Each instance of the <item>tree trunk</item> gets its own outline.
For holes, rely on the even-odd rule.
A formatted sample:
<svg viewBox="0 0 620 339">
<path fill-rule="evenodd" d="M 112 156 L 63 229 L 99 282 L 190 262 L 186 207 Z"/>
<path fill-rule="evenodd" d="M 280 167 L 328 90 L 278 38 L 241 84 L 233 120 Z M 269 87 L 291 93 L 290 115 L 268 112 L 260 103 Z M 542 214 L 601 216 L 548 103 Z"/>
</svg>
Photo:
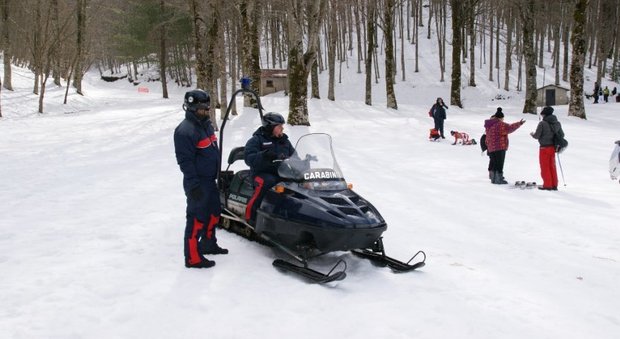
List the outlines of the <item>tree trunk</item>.
<svg viewBox="0 0 620 339">
<path fill-rule="evenodd" d="M 165 0 L 160 0 L 160 19 L 163 21 L 159 24 L 161 25 L 160 32 L 160 51 L 159 55 L 160 69 L 160 79 L 162 86 L 162 97 L 168 99 L 167 78 L 167 59 L 166 36 L 166 24 L 163 20 L 166 12 L 165 9 Z"/>
<path fill-rule="evenodd" d="M 58 52 L 62 48 L 57 48 L 57 46 L 51 46 L 52 52 L 50 55 L 51 60 L 52 68 L 53 83 L 57 86 L 61 87 L 60 74 L 61 74 L 60 67 L 60 56 Z M 60 39 L 61 34 L 59 22 L 59 7 L 58 0 L 51 0 L 51 16 L 53 33 L 57 39 Z"/>
<path fill-rule="evenodd" d="M 365 104 L 370 106 L 372 103 L 372 72 L 373 58 L 375 47 L 375 43 L 374 39 L 375 35 L 375 0 L 368 0 L 367 3 L 367 54 L 365 64 L 366 81 L 365 84 Z"/>
<path fill-rule="evenodd" d="M 534 21 L 533 19 L 535 0 L 526 0 L 525 6 L 521 8 L 522 31 L 523 37 L 523 53 L 525 58 L 526 72 L 526 89 L 523 113 L 527 113 L 536 114 L 537 88 L 536 78 L 537 74 L 536 64 L 537 60 L 534 48 L 534 43 L 533 39 L 534 31 Z"/>
<path fill-rule="evenodd" d="M 554 29 L 554 53 L 553 51 L 555 66 L 555 79 L 554 84 L 559 86 L 560 84 L 560 43 L 561 45 L 560 32 L 561 23 L 560 21 Z"/>
<path fill-rule="evenodd" d="M 489 75 L 488 80 L 492 82 L 493 80 L 494 82 L 493 74 L 494 68 L 493 55 L 494 55 L 493 51 L 494 39 L 493 41 L 494 33 L 494 22 L 495 18 L 492 12 L 490 10 L 489 15 L 489 37 L 490 41 L 489 46 L 490 46 L 489 51 Z M 507 38 L 508 40 L 508 35 Z"/>
<path fill-rule="evenodd" d="M 507 27 L 506 42 L 505 73 L 504 86 L 504 90 L 509 91 L 510 89 L 510 71 L 512 68 L 512 39 L 514 23 L 513 15 L 511 10 L 507 10 L 507 17 L 506 21 Z"/>
<path fill-rule="evenodd" d="M 220 95 L 219 99 L 220 105 L 220 119 L 223 119 L 228 107 L 227 95 L 228 81 L 229 74 L 227 72 L 227 66 L 228 60 L 226 56 L 226 30 L 230 23 L 225 21 L 222 15 L 223 9 L 218 6 L 217 15 L 224 23 L 218 31 L 217 42 L 218 77 L 220 82 Z M 222 6 L 223 2 L 219 2 L 219 6 Z M 232 71 L 230 75 L 234 76 Z"/>
<path fill-rule="evenodd" d="M 384 12 L 384 26 L 385 50 L 385 64 L 386 74 L 385 78 L 386 84 L 386 88 L 387 108 L 398 109 L 394 90 L 395 66 L 393 39 L 394 23 L 394 17 L 393 17 L 395 5 L 395 0 L 386 0 Z"/>
<path fill-rule="evenodd" d="M 289 63 L 288 74 L 290 94 L 289 97 L 289 114 L 287 122 L 292 125 L 310 125 L 309 120 L 307 103 L 308 91 L 308 77 L 311 68 L 316 61 L 317 55 L 318 34 L 321 21 L 321 8 L 324 4 L 324 0 L 318 1 L 311 1 L 306 4 L 305 1 L 295 0 L 289 0 L 288 5 L 287 28 L 289 43 Z M 304 26 L 306 26 L 308 34 L 308 44 L 307 51 L 304 53 Z"/>
<path fill-rule="evenodd" d="M 77 94 L 83 95 L 82 88 L 82 80 L 84 72 L 83 67 L 85 50 L 85 46 L 84 39 L 86 32 L 86 4 L 87 0 L 77 0 L 77 39 L 76 43 L 77 55 L 77 61 L 75 66 L 74 73 L 73 85 L 76 89 Z"/>
<path fill-rule="evenodd" d="M 453 32 L 452 45 L 452 70 L 451 81 L 450 104 L 462 108 L 461 95 L 460 91 L 461 85 L 461 64 L 460 60 L 461 56 L 462 36 L 461 35 L 462 19 L 463 17 L 461 0 L 450 0 L 452 11 L 452 28 Z"/>
<path fill-rule="evenodd" d="M 328 94 L 327 98 L 332 101 L 336 100 L 335 99 L 335 69 L 336 47 L 337 40 L 338 36 L 337 23 L 337 19 L 336 6 L 337 2 L 334 0 L 329 0 L 329 19 L 327 22 L 327 29 L 328 33 L 327 38 L 328 47 L 327 45 L 328 83 Z"/>
<path fill-rule="evenodd" d="M 589 0 L 578 0 L 575 6 L 573 15 L 574 23 L 571 40 L 572 46 L 572 58 L 570 72 L 570 84 L 571 88 L 568 115 L 586 119 L 586 115 L 583 98 L 584 94 L 583 86 L 584 82 L 584 68 L 587 45 L 585 39 L 586 11 Z"/>
<path fill-rule="evenodd" d="M 193 43 L 196 66 L 195 65 L 197 81 L 196 79 L 196 87 L 202 89 L 208 88 L 207 67 L 205 51 L 205 48 L 203 44 L 204 37 L 206 36 L 206 24 L 203 16 L 203 12 L 201 7 L 202 1 L 198 0 L 188 0 L 189 9 L 192 20 Z"/>
<path fill-rule="evenodd" d="M 361 66 L 361 62 L 363 61 L 362 38 L 362 31 L 360 23 L 360 15 L 361 7 L 359 4 L 360 0 L 356 0 L 354 11 L 355 25 L 356 30 L 357 46 L 357 73 L 360 74 L 362 73 Z"/>
<path fill-rule="evenodd" d="M 475 31 L 476 9 L 476 0 L 469 0 L 467 3 L 467 30 L 469 33 L 469 54 L 470 68 L 470 72 L 469 87 L 476 87 L 475 76 L 476 67 L 475 66 L 475 52 L 476 36 Z"/>
<path fill-rule="evenodd" d="M 260 45 L 258 28 L 261 23 L 260 9 L 262 5 L 260 0 L 241 0 L 239 7 L 241 16 L 242 30 L 242 47 L 241 51 L 242 67 L 242 73 L 251 79 L 250 88 L 260 95 L 260 79 L 261 75 L 260 62 Z M 245 98 L 244 105 L 251 107 L 256 107 L 257 103 L 255 102 L 253 97 L 247 96 Z"/>
<path fill-rule="evenodd" d="M 4 88 L 8 90 L 13 91 L 12 84 L 12 79 L 11 58 L 12 60 L 11 48 L 10 31 L 9 20 L 10 0 L 2 0 L 1 7 L 2 5 L 2 29 L 3 51 L 4 75 L 3 84 Z"/>
<path fill-rule="evenodd" d="M 319 80 L 319 64 L 318 60 L 322 59 L 318 57 L 317 56 L 317 61 L 312 65 L 311 70 L 310 81 L 311 79 L 311 98 L 318 99 L 320 99 Z"/>
<path fill-rule="evenodd" d="M 445 8 L 444 4 L 438 3 L 435 10 L 437 38 L 438 46 L 438 53 L 440 69 L 440 82 L 445 82 L 445 77 L 446 49 L 446 20 L 447 14 L 444 10 Z M 460 45 L 458 46 L 459 54 L 460 56 L 462 42 L 462 38 L 459 38 Z M 458 27 L 459 32 L 452 34 L 457 34 L 461 37 L 462 32 L 460 32 L 461 28 L 462 27 Z M 462 23 L 462 18 L 458 17 L 457 20 L 458 22 Z M 457 11 L 462 14 L 462 9 Z M 457 6 L 462 7 L 461 2 Z M 459 73 L 460 71 L 460 64 L 459 66 Z M 434 6 L 430 6 L 429 9 Z"/>
<path fill-rule="evenodd" d="M 211 105 L 212 109 L 209 112 L 210 119 L 215 131 L 218 131 L 219 129 L 216 117 L 216 108 L 219 107 L 219 101 L 217 83 L 219 76 L 217 70 L 218 66 L 221 62 L 218 51 L 220 47 L 219 44 L 219 39 L 220 19 L 217 1 L 210 1 L 209 4 L 208 13 L 209 21 L 207 25 L 207 40 L 206 57 L 208 61 L 206 70 L 207 82 L 208 87 L 204 89 L 211 95 Z"/>
<path fill-rule="evenodd" d="M 569 55 L 569 25 L 568 23 L 564 25 L 563 41 L 564 43 L 563 53 L 563 57 L 564 63 L 563 61 L 562 80 L 567 82 L 568 78 Z"/>
</svg>

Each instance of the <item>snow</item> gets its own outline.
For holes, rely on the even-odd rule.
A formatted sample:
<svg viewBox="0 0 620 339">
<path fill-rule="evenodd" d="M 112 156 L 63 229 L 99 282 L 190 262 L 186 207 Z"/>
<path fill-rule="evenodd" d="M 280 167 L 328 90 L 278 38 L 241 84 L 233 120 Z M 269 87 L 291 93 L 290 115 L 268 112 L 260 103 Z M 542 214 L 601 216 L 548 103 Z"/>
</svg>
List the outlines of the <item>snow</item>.
<svg viewBox="0 0 620 339">
<path fill-rule="evenodd" d="M 171 99 L 162 99 L 159 83 L 142 83 L 150 93 L 141 93 L 128 82 L 105 83 L 89 72 L 84 83 L 84 98 L 71 92 L 68 105 L 61 105 L 64 89 L 49 85 L 44 114 L 36 114 L 37 97 L 31 93 L 32 73 L 14 67 L 14 92 L 3 91 L 0 125 L 0 273 L 0 338 L 434 338 L 620 338 L 620 235 L 617 224 L 620 186 L 608 176 L 608 161 L 618 135 L 620 103 L 586 104 L 588 121 L 567 117 L 567 105 L 555 108 L 571 145 L 560 157 L 563 173 L 558 192 L 516 189 L 488 183 L 487 158 L 477 146 L 452 146 L 450 138 L 437 143 L 426 140 L 433 121 L 426 114 L 437 96 L 449 97 L 449 82 L 439 83 L 435 55 L 424 55 L 420 73 L 407 72 L 408 81 L 396 83 L 399 110 L 386 109 L 383 84 L 374 85 L 373 106 L 363 104 L 363 76 L 350 69 L 336 90 L 336 101 L 309 100 L 311 127 L 284 127 L 293 142 L 310 131 L 332 134 L 338 164 L 356 191 L 374 204 L 389 224 L 384 239 L 389 255 L 407 261 L 418 249 L 427 252 L 427 265 L 420 270 L 399 275 L 344 252 L 332 253 L 314 263 L 322 271 L 341 258 L 348 263 L 346 280 L 319 286 L 274 269 L 271 263 L 278 255 L 270 249 L 220 229 L 219 243 L 230 250 L 230 255 L 209 257 L 218 263 L 208 270 L 185 269 L 182 248 L 185 202 L 172 144 L 172 131 L 182 119 L 183 88 L 171 88 Z M 498 91 L 496 83 L 486 81 L 481 70 L 477 88 L 463 88 L 465 110 L 450 106 L 445 130 L 465 131 L 477 140 L 483 132 L 483 121 L 502 105 L 508 123 L 524 118 L 528 121 L 511 136 L 504 173 L 509 182 L 521 180 L 540 182 L 537 142 L 528 135 L 537 126 L 538 116 L 521 114 L 523 93 Z M 240 115 L 227 122 L 224 138 L 225 151 L 244 144 L 260 122 L 256 110 L 240 108 Z M 288 99 L 280 93 L 261 98 L 266 110 L 287 113 Z M 510 99 L 493 100 L 498 93 Z"/>
</svg>

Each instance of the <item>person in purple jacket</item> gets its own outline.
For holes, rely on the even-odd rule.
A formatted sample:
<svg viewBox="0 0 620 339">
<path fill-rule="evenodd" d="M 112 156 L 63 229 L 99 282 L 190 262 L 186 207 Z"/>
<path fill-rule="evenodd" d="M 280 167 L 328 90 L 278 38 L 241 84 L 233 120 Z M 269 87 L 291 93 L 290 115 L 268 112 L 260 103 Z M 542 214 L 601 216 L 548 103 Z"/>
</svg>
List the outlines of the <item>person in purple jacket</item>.
<svg viewBox="0 0 620 339">
<path fill-rule="evenodd" d="M 503 174 L 503 170 L 506 152 L 509 145 L 508 135 L 516 130 L 524 124 L 525 120 L 522 119 L 518 122 L 510 124 L 504 122 L 504 114 L 501 107 L 498 107 L 496 113 L 489 119 L 485 120 L 484 126 L 486 133 L 486 139 L 487 151 L 490 159 L 488 168 L 491 181 L 494 184 L 507 184 L 507 182 L 504 178 Z"/>
<path fill-rule="evenodd" d="M 210 96 L 204 90 L 196 89 L 186 93 L 183 106 L 185 113 L 185 118 L 174 131 L 174 143 L 176 159 L 183 176 L 183 186 L 186 197 L 187 206 L 186 211 L 186 224 L 184 238 L 184 246 L 185 266 L 189 268 L 208 268 L 214 266 L 215 262 L 204 258 L 202 254 L 227 254 L 228 250 L 218 246 L 215 232 L 221 213 L 221 206 L 219 194 L 216 183 L 219 163 L 219 153 L 216 136 L 209 117 L 210 103 Z"/>
</svg>

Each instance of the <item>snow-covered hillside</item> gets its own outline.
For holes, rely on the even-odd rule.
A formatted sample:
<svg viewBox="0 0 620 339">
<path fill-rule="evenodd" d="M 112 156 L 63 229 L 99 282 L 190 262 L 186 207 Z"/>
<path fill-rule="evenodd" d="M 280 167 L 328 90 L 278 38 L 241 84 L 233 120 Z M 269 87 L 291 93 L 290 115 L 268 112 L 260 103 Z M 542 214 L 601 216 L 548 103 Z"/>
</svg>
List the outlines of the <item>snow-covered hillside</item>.
<svg viewBox="0 0 620 339">
<path fill-rule="evenodd" d="M 386 110 L 382 84 L 375 85 L 373 106 L 363 105 L 363 75 L 349 70 L 336 91 L 336 101 L 310 100 L 311 127 L 285 127 L 293 142 L 307 132 L 331 133 L 339 165 L 356 191 L 374 204 L 389 224 L 384 239 L 389 255 L 406 260 L 420 248 L 428 254 L 426 268 L 400 275 L 343 252 L 328 254 L 326 262 L 340 258 L 348 261 L 347 280 L 320 286 L 274 269 L 271 264 L 276 255 L 271 249 L 219 230 L 219 243 L 231 251 L 227 256 L 211 257 L 218 265 L 205 271 L 184 268 L 182 249 L 185 202 L 172 145 L 172 131 L 183 118 L 181 106 L 184 89 L 174 88 L 170 99 L 161 99 L 158 83 L 144 83 L 151 91 L 143 94 L 127 82 L 105 83 L 94 74 L 86 75 L 85 98 L 71 94 L 68 105 L 61 105 L 64 89 L 49 86 L 45 114 L 36 114 L 37 97 L 31 94 L 31 74 L 15 67 L 14 92 L 2 92 L 3 117 L 0 121 L 0 305 L 0 333 L 2 338 L 525 338 L 616 338 L 620 336 L 620 288 L 620 239 L 619 226 L 620 184 L 609 179 L 608 164 L 614 141 L 620 139 L 620 104 L 587 104 L 588 121 L 566 117 L 567 106 L 555 107 L 571 146 L 561 157 L 562 175 L 559 192 L 520 189 L 489 184 L 486 158 L 477 146 L 451 146 L 451 139 L 431 143 L 426 139 L 433 122 L 426 113 L 437 96 L 448 97 L 449 83 L 439 83 L 434 54 L 423 54 L 421 73 L 408 72 L 407 81 L 396 84 L 399 110 Z M 540 181 L 537 142 L 528 135 L 538 124 L 538 116 L 521 114 L 522 93 L 500 91 L 480 73 L 477 88 L 463 88 L 464 109 L 449 108 L 446 130 L 466 131 L 478 140 L 484 120 L 502 105 L 508 123 L 524 118 L 527 124 L 512 134 L 504 172 L 508 181 Z M 245 108 L 226 125 L 225 149 L 244 144 L 259 123 L 257 111 Z M 287 113 L 288 98 L 279 93 L 262 98 L 266 110 Z M 493 100 L 498 93 L 510 99 Z"/>
</svg>

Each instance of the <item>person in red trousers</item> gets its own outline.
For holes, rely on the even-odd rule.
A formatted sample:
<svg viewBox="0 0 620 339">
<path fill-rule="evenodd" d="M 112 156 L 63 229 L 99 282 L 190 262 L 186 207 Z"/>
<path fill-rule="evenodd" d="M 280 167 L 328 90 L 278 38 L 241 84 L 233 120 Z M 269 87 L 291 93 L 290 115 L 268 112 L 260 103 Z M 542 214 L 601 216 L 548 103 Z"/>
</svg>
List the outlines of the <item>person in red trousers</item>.
<svg viewBox="0 0 620 339">
<path fill-rule="evenodd" d="M 543 180 L 543 185 L 538 188 L 541 190 L 552 190 L 556 191 L 558 186 L 558 179 L 555 159 L 556 147 L 554 143 L 554 135 L 558 134 L 559 137 L 564 138 L 564 133 L 560 123 L 555 115 L 553 115 L 553 108 L 546 105 L 541 112 L 542 119 L 539 123 L 535 132 L 529 133 L 533 138 L 538 140 L 540 147 L 539 156 L 539 160 L 541 171 L 541 176 Z"/>
</svg>

